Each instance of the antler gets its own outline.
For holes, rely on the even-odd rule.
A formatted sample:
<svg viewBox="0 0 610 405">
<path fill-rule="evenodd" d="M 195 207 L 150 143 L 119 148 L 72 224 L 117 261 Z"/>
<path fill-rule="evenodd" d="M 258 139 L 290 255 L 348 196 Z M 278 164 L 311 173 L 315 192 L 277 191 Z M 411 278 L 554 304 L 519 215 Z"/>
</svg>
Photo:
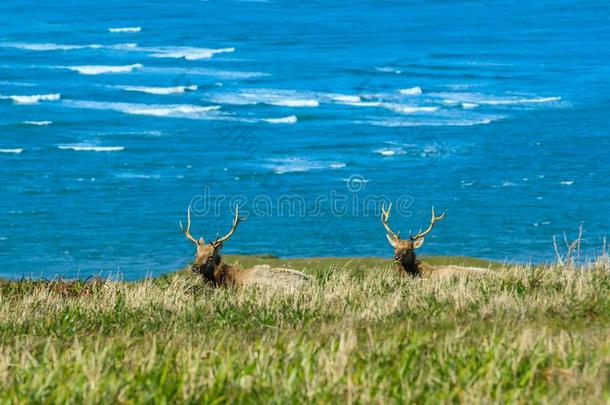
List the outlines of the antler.
<svg viewBox="0 0 610 405">
<path fill-rule="evenodd" d="M 189 204 L 187 212 L 187 225 L 186 230 L 183 226 L 181 221 L 180 220 L 180 225 L 181 229 L 187 238 L 195 244 L 198 245 L 198 240 L 192 236 L 190 232 L 191 220 L 191 205 Z"/>
<path fill-rule="evenodd" d="M 400 239 L 399 233 L 395 233 L 389 226 L 387 222 L 388 221 L 392 205 L 391 202 L 387 210 L 385 208 L 385 203 L 383 203 L 382 208 L 381 220 L 387 232 L 387 237 L 391 244 L 393 244 L 393 241 L 401 240 Z"/>
<path fill-rule="evenodd" d="M 231 230 L 224 236 L 220 238 L 217 238 L 214 243 L 216 245 L 224 242 L 230 238 L 232 236 L 236 229 L 239 223 L 244 221 L 248 218 L 246 217 L 240 218 L 239 215 L 239 208 L 236 204 L 235 209 L 235 215 L 232 226 Z"/>
<path fill-rule="evenodd" d="M 434 207 L 432 207 L 432 216 L 430 224 L 428 228 L 423 232 L 421 230 L 414 236 L 410 236 L 410 240 L 415 240 L 423 237 L 430 233 L 433 227 L 436 222 L 442 220 L 445 216 L 445 212 L 443 212 L 440 216 L 436 216 L 435 213 Z"/>
</svg>

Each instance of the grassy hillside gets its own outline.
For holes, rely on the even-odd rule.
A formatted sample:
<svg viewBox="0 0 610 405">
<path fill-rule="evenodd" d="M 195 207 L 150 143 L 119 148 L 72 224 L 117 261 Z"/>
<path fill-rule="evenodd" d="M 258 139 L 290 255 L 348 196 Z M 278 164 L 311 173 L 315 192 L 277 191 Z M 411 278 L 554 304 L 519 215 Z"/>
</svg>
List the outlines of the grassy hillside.
<svg viewBox="0 0 610 405">
<path fill-rule="evenodd" d="M 0 285 L 0 402 L 34 401 L 39 402 L 266 402 L 287 403 L 318 402 L 397 402 L 436 403 L 440 401 L 472 403 L 506 402 L 607 403 L 610 397 L 610 261 L 605 257 L 583 271 L 558 267 L 493 266 L 488 274 L 430 279 L 399 278 L 390 262 L 378 259 L 283 259 L 234 256 L 243 266 L 262 263 L 301 269 L 315 277 L 311 283 L 297 292 L 268 288 L 228 289 L 208 287 L 187 271 L 134 283 L 109 281 L 67 282 L 1 281 Z M 485 265 L 465 258 L 431 258 L 427 261 Z"/>
</svg>

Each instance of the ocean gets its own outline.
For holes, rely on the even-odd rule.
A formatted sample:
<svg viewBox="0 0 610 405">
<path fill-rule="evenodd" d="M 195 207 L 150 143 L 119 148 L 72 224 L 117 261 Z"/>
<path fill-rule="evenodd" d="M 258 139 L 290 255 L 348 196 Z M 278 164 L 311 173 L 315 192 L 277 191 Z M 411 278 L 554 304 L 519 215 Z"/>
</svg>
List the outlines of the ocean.
<svg viewBox="0 0 610 405">
<path fill-rule="evenodd" d="M 172 271 L 189 262 L 195 250 L 179 230 L 189 204 L 193 207 L 192 234 L 212 239 L 229 231 L 236 203 L 249 217 L 224 246 L 224 253 L 272 254 L 287 257 L 326 256 L 392 256 L 379 217 L 381 203 L 395 203 L 390 225 L 404 235 L 428 225 L 431 206 L 448 214 L 435 227 L 420 252 L 425 255 L 464 255 L 514 262 L 554 261 L 553 235 L 564 250 L 564 231 L 570 241 L 584 228 L 583 257 L 601 253 L 610 224 L 610 166 L 606 161 L 610 146 L 610 4 L 605 1 L 436 1 L 315 1 L 295 3 L 280 1 L 76 1 L 32 2 L 9 0 L 0 3 L 0 277 L 83 277 L 112 274 L 129 280 Z"/>
</svg>

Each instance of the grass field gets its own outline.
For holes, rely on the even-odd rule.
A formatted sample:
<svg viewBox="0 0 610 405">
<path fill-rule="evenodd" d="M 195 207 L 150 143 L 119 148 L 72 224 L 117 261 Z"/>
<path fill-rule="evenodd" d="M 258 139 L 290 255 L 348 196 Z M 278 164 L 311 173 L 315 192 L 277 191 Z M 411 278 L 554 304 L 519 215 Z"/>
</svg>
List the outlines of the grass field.
<svg viewBox="0 0 610 405">
<path fill-rule="evenodd" d="M 280 403 L 326 402 L 383 403 L 592 403 L 610 403 L 610 260 L 605 257 L 580 270 L 552 266 L 538 267 L 491 265 L 492 270 L 484 274 L 426 279 L 399 278 L 390 262 L 378 259 L 304 259 L 284 260 L 268 257 L 232 256 L 226 262 L 239 261 L 244 267 L 260 263 L 294 267 L 314 276 L 312 282 L 296 291 L 260 287 L 244 289 L 210 288 L 186 271 L 137 282 L 105 281 L 74 282 L 0 281 L 0 402 L 135 403 L 205 402 Z M 489 266 L 487 262 L 464 258 L 428 258 L 429 262 Z"/>
</svg>

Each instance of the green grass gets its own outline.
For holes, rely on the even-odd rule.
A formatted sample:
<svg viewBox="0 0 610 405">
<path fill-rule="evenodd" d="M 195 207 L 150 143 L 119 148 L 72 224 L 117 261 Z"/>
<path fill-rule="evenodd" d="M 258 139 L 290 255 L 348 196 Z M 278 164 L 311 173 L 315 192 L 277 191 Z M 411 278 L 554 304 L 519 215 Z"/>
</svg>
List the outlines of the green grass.
<svg viewBox="0 0 610 405">
<path fill-rule="evenodd" d="M 301 403 L 305 402 L 406 403 L 609 403 L 610 397 L 610 261 L 605 257 L 581 270 L 550 266 L 536 267 L 493 264 L 469 258 L 428 258 L 427 262 L 491 266 L 486 274 L 426 279 L 400 278 L 389 261 L 373 258 L 351 259 L 282 259 L 267 257 L 227 256 L 228 263 L 236 260 L 244 267 L 260 263 L 299 269 L 313 276 L 313 281 L 298 291 L 267 288 L 230 289 L 209 287 L 186 271 L 138 282 L 102 281 L 78 282 L 0 281 L 0 402 L 135 403 L 163 403 L 186 402 Z"/>
</svg>

